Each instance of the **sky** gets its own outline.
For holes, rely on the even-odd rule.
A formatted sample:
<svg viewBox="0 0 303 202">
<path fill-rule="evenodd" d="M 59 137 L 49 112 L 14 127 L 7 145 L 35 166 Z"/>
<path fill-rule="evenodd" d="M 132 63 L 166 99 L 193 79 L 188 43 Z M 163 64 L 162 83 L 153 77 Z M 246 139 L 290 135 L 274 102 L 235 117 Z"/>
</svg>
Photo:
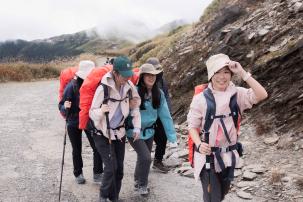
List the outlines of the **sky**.
<svg viewBox="0 0 303 202">
<path fill-rule="evenodd" d="M 112 27 L 131 27 L 135 32 L 136 27 L 127 25 L 133 21 L 139 21 L 143 23 L 151 29 L 157 28 L 166 23 L 179 19 L 184 19 L 190 22 L 198 21 L 203 11 L 209 4 L 213 0 L 106 0 L 16 0 L 2 0 L 0 10 L 0 41 L 18 39 L 29 40 L 42 39 L 63 34 L 69 34 L 96 27 L 100 30 Z"/>
</svg>

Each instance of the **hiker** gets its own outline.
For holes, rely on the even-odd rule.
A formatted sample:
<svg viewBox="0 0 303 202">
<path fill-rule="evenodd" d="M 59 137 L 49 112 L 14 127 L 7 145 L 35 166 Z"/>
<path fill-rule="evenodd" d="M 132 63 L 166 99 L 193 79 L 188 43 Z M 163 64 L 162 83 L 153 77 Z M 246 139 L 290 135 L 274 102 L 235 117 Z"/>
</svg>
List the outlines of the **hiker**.
<svg viewBox="0 0 303 202">
<path fill-rule="evenodd" d="M 139 194 L 144 195 L 149 194 L 148 185 L 148 177 L 150 168 L 151 160 L 151 152 L 155 130 L 155 125 L 158 118 L 160 118 L 163 124 L 163 126 L 169 142 L 176 144 L 177 139 L 172 118 L 171 117 L 165 97 L 163 91 L 159 89 L 156 83 L 157 76 L 162 72 L 162 70 L 158 70 L 151 64 L 144 64 L 140 67 L 139 76 L 139 80 L 137 86 L 138 90 L 141 100 L 140 110 L 141 116 L 141 130 L 139 138 L 137 138 L 132 135 L 133 131 L 132 129 L 127 130 L 127 137 L 129 142 L 136 152 L 137 154 L 137 159 L 135 171 L 134 173 L 135 189 Z"/>
<path fill-rule="evenodd" d="M 167 139 L 163 125 L 160 119 L 161 118 L 158 118 L 155 125 L 155 129 L 154 140 L 156 144 L 155 153 L 155 155 L 152 168 L 163 173 L 167 173 L 170 169 L 166 166 L 162 162 L 164 154 L 166 149 Z M 157 76 L 157 84 L 159 88 L 163 91 L 168 107 L 170 114 L 171 112 L 171 103 L 168 90 L 168 86 L 164 78 L 163 77 L 163 71 L 162 67 L 158 58 L 154 57 L 151 57 L 146 60 L 146 63 L 154 65 L 157 70 L 161 70 L 161 71 Z M 176 148 L 177 146 L 177 142 L 173 143 L 175 144 L 170 144 L 170 148 Z"/>
<path fill-rule="evenodd" d="M 90 72 L 95 66 L 94 62 L 88 60 L 84 60 L 80 61 L 78 70 L 75 74 L 75 76 L 67 85 L 64 90 L 63 97 L 59 103 L 59 109 L 62 114 L 66 116 L 67 122 L 67 129 L 69 138 L 72 146 L 73 166 L 73 171 L 75 179 L 78 184 L 85 184 L 85 179 L 83 175 L 83 162 L 81 152 L 82 154 L 82 130 L 78 128 L 79 120 L 79 110 L 80 112 L 79 103 L 79 90 L 84 80 Z M 96 149 L 95 144 L 91 135 L 87 130 L 84 130 L 93 151 L 93 178 L 94 182 L 99 183 L 101 182 L 103 170 L 102 161 L 100 156 Z M 68 114 L 66 113 L 68 109 Z"/>
<path fill-rule="evenodd" d="M 126 56 L 118 56 L 113 63 L 113 70 L 102 77 L 101 84 L 97 88 L 92 103 L 91 108 L 89 112 L 89 116 L 94 126 L 98 132 L 93 137 L 98 151 L 101 155 L 104 165 L 104 174 L 100 189 L 100 195 L 99 200 L 103 202 L 108 200 L 117 201 L 119 197 L 123 175 L 123 167 L 125 151 L 125 127 L 124 122 L 126 117 L 130 114 L 132 117 L 132 123 L 134 127 L 132 135 L 135 139 L 139 137 L 141 126 L 141 122 L 139 109 L 140 103 L 140 98 L 134 85 L 129 81 L 128 81 L 133 74 L 131 61 Z M 136 101 L 130 113 L 130 97 Z M 107 114 L 108 113 L 109 126 L 107 124 Z M 106 128 L 110 126 L 110 131 Z"/>
<path fill-rule="evenodd" d="M 246 109 L 248 109 L 262 100 L 266 99 L 268 95 L 265 89 L 253 78 L 249 72 L 246 72 L 238 62 L 230 60 L 228 56 L 224 54 L 218 54 L 210 57 L 206 62 L 209 83 L 206 89 L 201 93 L 194 96 L 187 117 L 187 119 L 190 135 L 195 145 L 194 158 L 194 174 L 197 181 L 200 178 L 202 184 L 203 194 L 203 200 L 206 202 L 210 201 L 213 202 L 222 201 L 229 190 L 231 181 L 233 178 L 234 167 L 239 163 L 239 154 L 237 149 L 239 149 L 236 145 L 238 136 L 236 128 L 238 124 L 234 122 L 230 107 L 231 100 L 234 95 L 236 96 L 236 101 L 240 115 Z M 237 87 L 231 80 L 234 74 L 239 75 L 247 84 L 250 88 Z M 208 96 L 214 96 L 215 107 L 214 114 L 208 115 L 210 105 Z M 213 124 L 207 124 L 211 118 Z M 198 131 L 202 132 L 201 137 Z M 211 125 L 207 129 L 206 125 Z M 207 131 L 203 133 L 202 129 Z"/>
</svg>

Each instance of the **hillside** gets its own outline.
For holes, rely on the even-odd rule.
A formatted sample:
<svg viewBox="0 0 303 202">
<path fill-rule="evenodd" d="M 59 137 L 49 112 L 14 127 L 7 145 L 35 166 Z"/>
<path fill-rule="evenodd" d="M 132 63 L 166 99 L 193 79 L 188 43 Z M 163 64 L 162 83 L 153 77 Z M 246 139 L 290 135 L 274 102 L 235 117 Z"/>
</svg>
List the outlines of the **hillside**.
<svg viewBox="0 0 303 202">
<path fill-rule="evenodd" d="M 260 0 L 256 1 L 246 0 L 215 0 L 209 7 L 198 23 L 189 28 L 176 30 L 166 37 L 159 38 L 139 44 L 130 53 L 132 58 L 142 63 L 148 57 L 152 55 L 159 57 L 164 67 L 165 75 L 170 84 L 170 90 L 173 102 L 173 115 L 178 124 L 184 122 L 193 93 L 194 86 L 207 81 L 207 75 L 205 61 L 209 56 L 218 53 L 225 53 L 235 60 L 239 61 L 245 69 L 250 71 L 253 75 L 267 90 L 270 98 L 256 107 L 252 111 L 250 120 L 261 133 L 270 131 L 282 134 L 287 133 L 297 137 L 302 137 L 303 125 L 303 49 L 303 4 L 301 0 Z"/>
</svg>

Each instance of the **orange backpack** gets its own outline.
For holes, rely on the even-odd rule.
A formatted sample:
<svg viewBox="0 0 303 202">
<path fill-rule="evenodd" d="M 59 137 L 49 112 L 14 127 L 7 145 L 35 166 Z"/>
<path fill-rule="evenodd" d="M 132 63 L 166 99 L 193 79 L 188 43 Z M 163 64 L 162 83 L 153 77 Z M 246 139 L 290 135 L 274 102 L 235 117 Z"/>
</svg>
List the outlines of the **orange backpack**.
<svg viewBox="0 0 303 202">
<path fill-rule="evenodd" d="M 103 76 L 107 73 L 111 71 L 113 67 L 111 64 L 106 64 L 105 66 L 94 68 L 90 73 L 84 81 L 80 89 L 80 101 L 79 106 L 80 110 L 79 115 L 79 128 L 82 129 L 86 129 L 89 118 L 89 110 L 91 106 L 94 95 L 97 88 L 101 81 Z M 133 70 L 135 73 L 130 80 L 134 83 L 138 80 L 138 74 L 135 72 L 138 72 L 137 68 Z"/>
<path fill-rule="evenodd" d="M 69 68 L 62 70 L 60 74 L 59 81 L 60 79 L 59 89 L 59 93 L 58 97 L 59 101 L 60 102 L 63 96 L 64 90 L 66 86 L 73 78 L 78 69 L 78 67 L 69 67 Z"/>
<path fill-rule="evenodd" d="M 191 137 L 189 131 L 188 134 L 188 149 L 189 153 L 188 155 L 188 159 L 192 167 L 194 167 L 194 159 L 195 145 Z M 196 95 L 202 92 L 206 89 L 207 89 L 208 85 L 209 84 L 203 84 L 196 86 L 194 91 L 194 95 Z M 240 128 L 241 116 L 240 116 L 236 119 L 238 120 L 234 120 L 235 125 L 238 125 L 236 126 L 237 132 L 238 134 Z M 200 135 L 201 129 L 199 129 L 201 128 L 197 129 L 198 134 Z M 208 117 L 205 117 L 205 119 L 208 119 Z M 239 110 L 238 108 L 237 110 Z"/>
</svg>

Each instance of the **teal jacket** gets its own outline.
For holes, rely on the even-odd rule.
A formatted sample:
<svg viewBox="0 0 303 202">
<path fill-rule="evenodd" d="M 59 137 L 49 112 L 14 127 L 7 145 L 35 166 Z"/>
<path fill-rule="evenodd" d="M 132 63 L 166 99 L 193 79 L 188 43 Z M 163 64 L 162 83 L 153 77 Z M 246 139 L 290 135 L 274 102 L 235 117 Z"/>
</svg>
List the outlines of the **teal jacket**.
<svg viewBox="0 0 303 202">
<path fill-rule="evenodd" d="M 160 106 L 157 110 L 153 108 L 151 100 L 147 100 L 144 102 L 145 108 L 145 110 L 140 110 L 141 118 L 141 126 L 140 139 L 147 139 L 151 138 L 154 134 L 155 132 L 156 131 L 152 128 L 156 121 L 158 117 L 159 117 L 163 125 L 168 141 L 173 143 L 177 141 L 177 139 L 173 121 L 169 111 L 167 103 L 164 94 L 162 90 L 160 90 L 161 96 Z M 126 133 L 127 133 L 127 137 L 132 137 L 133 133 L 133 129 L 129 129 Z"/>
</svg>

